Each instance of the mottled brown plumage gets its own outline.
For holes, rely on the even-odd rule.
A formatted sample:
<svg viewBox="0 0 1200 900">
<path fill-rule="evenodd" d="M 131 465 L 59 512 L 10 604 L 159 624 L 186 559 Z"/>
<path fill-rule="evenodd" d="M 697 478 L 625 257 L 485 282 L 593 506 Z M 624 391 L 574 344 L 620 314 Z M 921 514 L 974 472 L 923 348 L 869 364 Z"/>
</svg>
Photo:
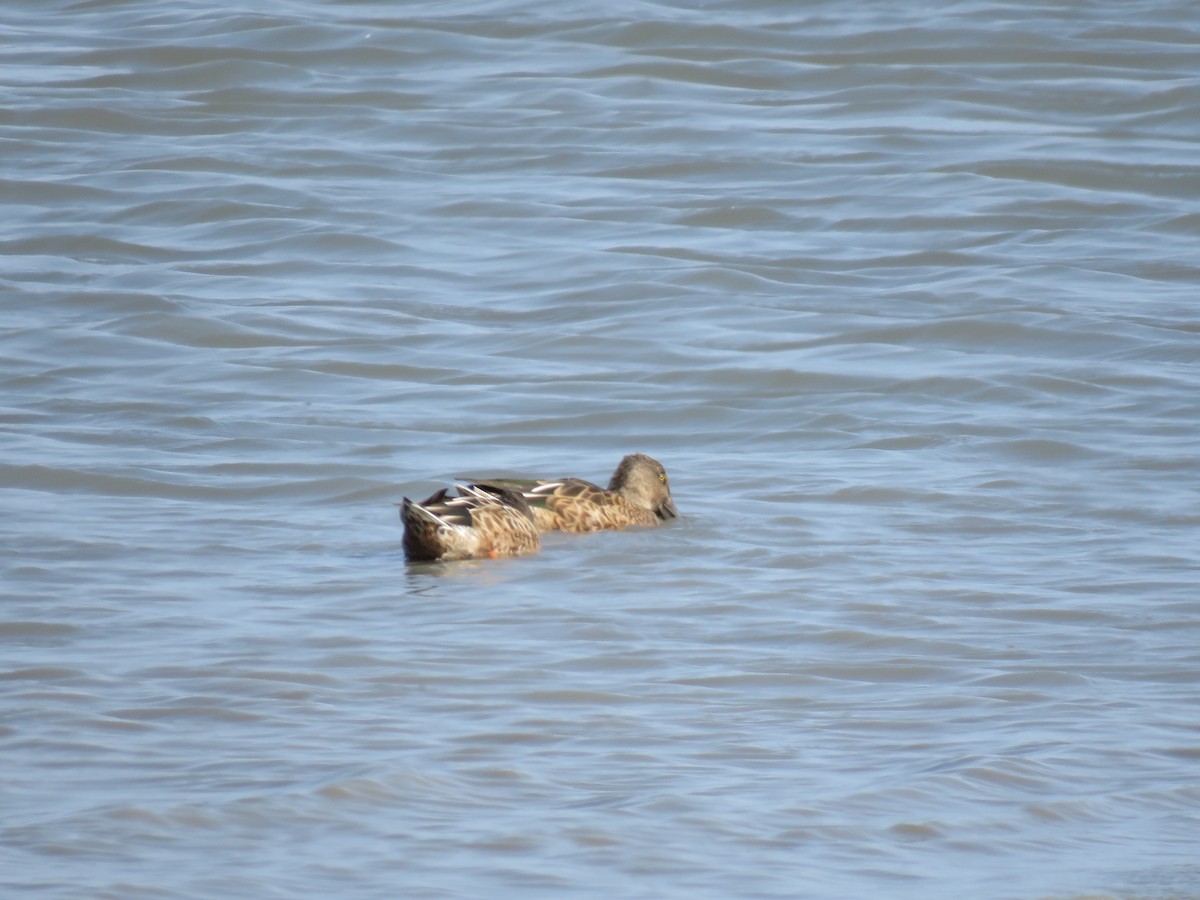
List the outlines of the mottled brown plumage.
<svg viewBox="0 0 1200 900">
<path fill-rule="evenodd" d="M 457 496 L 451 496 L 448 489 L 442 489 L 423 502 L 417 503 L 405 497 L 401 505 L 401 514 L 405 527 L 403 546 L 407 559 L 415 561 L 445 561 L 478 558 L 508 557 L 538 552 L 540 545 L 540 535 L 528 503 L 519 492 L 492 485 L 472 484 L 457 486 Z"/>
<path fill-rule="evenodd" d="M 640 453 L 624 456 L 614 473 L 607 489 L 577 478 L 535 482 L 522 488 L 531 507 L 538 528 L 542 531 L 559 530 L 578 533 L 638 526 L 656 526 L 661 520 L 678 517 L 677 511 L 670 493 L 669 483 L 664 467 L 656 459 Z"/>
</svg>

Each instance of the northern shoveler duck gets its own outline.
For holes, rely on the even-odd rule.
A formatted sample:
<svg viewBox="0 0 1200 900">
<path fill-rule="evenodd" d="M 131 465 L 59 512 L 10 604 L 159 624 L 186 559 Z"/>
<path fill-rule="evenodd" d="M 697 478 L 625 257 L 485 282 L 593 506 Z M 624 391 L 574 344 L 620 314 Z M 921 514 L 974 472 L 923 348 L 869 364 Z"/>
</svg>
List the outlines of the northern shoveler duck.
<svg viewBox="0 0 1200 900">
<path fill-rule="evenodd" d="M 520 493 L 500 486 L 485 484 L 456 485 L 458 496 L 452 496 L 443 488 L 419 504 L 406 497 L 402 500 L 400 514 L 405 526 L 403 545 L 407 559 L 417 561 L 445 561 L 478 558 L 510 557 L 537 552 L 540 547 L 540 537 L 530 506 Z"/>
<path fill-rule="evenodd" d="M 668 477 L 661 463 L 646 454 L 635 453 L 625 456 L 617 467 L 606 489 L 579 478 L 524 482 L 505 480 L 489 483 L 493 485 L 519 489 L 532 509 L 534 520 L 541 531 L 558 530 L 579 533 L 622 528 L 629 526 L 655 526 L 662 520 L 678 517 L 678 513 L 670 493 Z"/>
</svg>

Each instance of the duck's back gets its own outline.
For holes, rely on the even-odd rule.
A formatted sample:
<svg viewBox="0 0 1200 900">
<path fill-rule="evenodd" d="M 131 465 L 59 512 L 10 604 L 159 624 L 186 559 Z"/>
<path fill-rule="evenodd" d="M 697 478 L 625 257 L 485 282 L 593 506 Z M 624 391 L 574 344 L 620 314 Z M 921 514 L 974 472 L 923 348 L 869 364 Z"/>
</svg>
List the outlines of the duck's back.
<svg viewBox="0 0 1200 900">
<path fill-rule="evenodd" d="M 558 530 L 575 533 L 582 533 L 621 528 L 633 525 L 654 526 L 658 520 L 652 512 L 637 508 L 619 494 L 582 479 L 568 478 L 560 481 L 543 483 L 525 495 L 530 502 L 538 528 L 543 531 Z"/>
</svg>

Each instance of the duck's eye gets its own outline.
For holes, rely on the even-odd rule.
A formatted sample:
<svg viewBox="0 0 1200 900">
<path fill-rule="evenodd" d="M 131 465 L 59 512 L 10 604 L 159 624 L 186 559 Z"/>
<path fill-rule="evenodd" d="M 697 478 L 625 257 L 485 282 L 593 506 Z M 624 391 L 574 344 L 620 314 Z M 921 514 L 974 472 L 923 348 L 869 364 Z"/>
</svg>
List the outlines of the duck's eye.
<svg viewBox="0 0 1200 900">
<path fill-rule="evenodd" d="M 667 479 L 665 472 L 660 472 L 659 474 L 659 478 L 660 482 L 665 483 Z"/>
</svg>

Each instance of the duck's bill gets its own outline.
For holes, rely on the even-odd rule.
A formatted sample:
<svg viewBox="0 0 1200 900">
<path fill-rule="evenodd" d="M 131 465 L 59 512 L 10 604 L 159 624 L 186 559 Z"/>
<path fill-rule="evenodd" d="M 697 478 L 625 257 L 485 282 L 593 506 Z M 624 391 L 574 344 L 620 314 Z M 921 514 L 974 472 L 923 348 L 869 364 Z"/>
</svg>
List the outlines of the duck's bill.
<svg viewBox="0 0 1200 900">
<path fill-rule="evenodd" d="M 678 513 L 673 500 L 668 499 L 657 510 L 658 514 L 661 519 L 678 518 Z"/>
</svg>

